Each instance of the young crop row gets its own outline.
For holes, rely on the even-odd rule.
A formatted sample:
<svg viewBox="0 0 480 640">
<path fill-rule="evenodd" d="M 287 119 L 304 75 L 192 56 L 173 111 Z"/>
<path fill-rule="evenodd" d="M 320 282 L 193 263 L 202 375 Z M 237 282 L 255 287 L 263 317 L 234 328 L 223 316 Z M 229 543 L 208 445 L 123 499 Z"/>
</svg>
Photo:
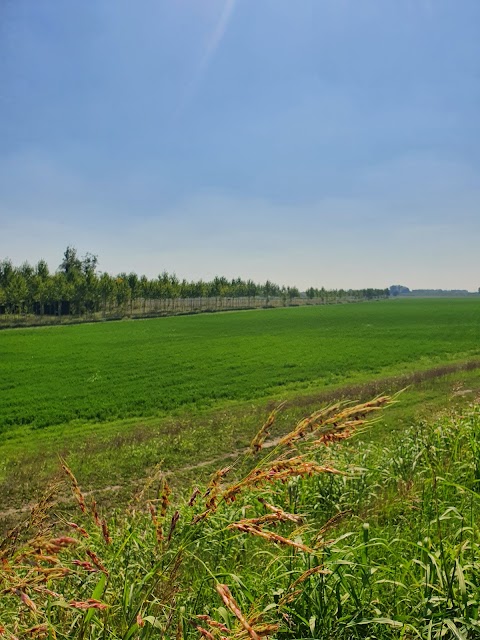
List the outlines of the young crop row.
<svg viewBox="0 0 480 640">
<path fill-rule="evenodd" d="M 72 472 L 64 465 L 80 514 L 60 513 L 49 493 L 27 522 L 9 534 L 0 545 L 0 629 L 4 637 L 85 638 L 189 638 L 230 639 L 271 637 L 280 639 L 323 638 L 475 638 L 479 632 L 480 578 L 479 495 L 480 467 L 480 412 L 477 404 L 461 416 L 446 415 L 428 424 L 419 424 L 403 434 L 390 449 L 362 443 L 361 432 L 389 398 L 381 397 L 361 405 L 336 404 L 323 408 L 297 423 L 268 453 L 262 444 L 275 433 L 275 410 L 252 442 L 250 453 L 230 467 L 220 468 L 204 488 L 195 488 L 187 498 L 174 499 L 165 478 L 153 479 L 132 501 L 127 513 L 105 518 L 83 494 Z"/>
</svg>

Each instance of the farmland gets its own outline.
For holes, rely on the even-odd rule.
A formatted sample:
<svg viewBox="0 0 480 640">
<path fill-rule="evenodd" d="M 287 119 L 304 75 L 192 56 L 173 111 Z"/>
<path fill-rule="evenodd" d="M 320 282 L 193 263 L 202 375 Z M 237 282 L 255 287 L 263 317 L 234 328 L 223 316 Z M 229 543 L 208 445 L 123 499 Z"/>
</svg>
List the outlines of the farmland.
<svg viewBox="0 0 480 640">
<path fill-rule="evenodd" d="M 0 333 L 0 431 L 4 434 L 22 425 L 39 428 L 78 421 L 99 423 L 116 419 L 164 415 L 195 407 L 212 407 L 234 401 L 279 397 L 356 380 L 362 380 L 429 367 L 442 362 L 470 358 L 480 353 L 480 300 L 418 300 L 226 313 L 218 315 L 169 318 L 90 325 L 9 330 Z"/>
<path fill-rule="evenodd" d="M 114 637 L 217 638 L 220 625 L 228 638 L 247 637 L 241 617 L 252 629 L 248 637 L 295 638 L 474 638 L 478 632 L 478 569 L 480 565 L 478 483 L 480 476 L 479 360 L 480 300 L 393 300 L 362 304 L 268 310 L 72 326 L 0 331 L 1 367 L 0 521 L 4 527 L 27 515 L 22 528 L 2 543 L 9 571 L 0 571 L 0 628 L 42 637 Z M 273 439 L 254 454 L 247 448 L 251 439 L 280 400 L 287 400 L 271 426 Z M 366 401 L 386 391 L 398 402 L 385 397 L 348 409 L 330 406 L 337 396 Z M 81 485 L 69 482 L 59 485 L 59 454 L 67 461 Z M 55 478 L 55 485 L 28 518 L 32 503 Z M 365 431 L 365 417 L 375 417 L 377 408 L 386 408 L 383 417 Z M 300 421 L 314 410 L 316 423 Z"/>
<path fill-rule="evenodd" d="M 0 510 L 18 509 L 37 495 L 58 470 L 58 454 L 68 458 L 86 488 L 106 490 L 106 502 L 128 501 L 136 486 L 158 463 L 175 477 L 171 480 L 186 486 L 201 474 L 204 478 L 220 459 L 245 447 L 273 405 L 288 399 L 288 408 L 277 420 L 280 429 L 287 428 L 291 421 L 335 397 L 361 398 L 414 385 L 403 395 L 401 405 L 388 411 L 389 428 L 398 429 L 418 412 L 427 413 L 453 401 L 452 390 L 459 383 L 476 390 L 479 376 L 475 369 L 455 372 L 455 368 L 477 367 L 480 339 L 480 300 L 402 300 L 361 304 L 267 310 L 71 326 L 0 331 L 0 426 Z"/>
</svg>

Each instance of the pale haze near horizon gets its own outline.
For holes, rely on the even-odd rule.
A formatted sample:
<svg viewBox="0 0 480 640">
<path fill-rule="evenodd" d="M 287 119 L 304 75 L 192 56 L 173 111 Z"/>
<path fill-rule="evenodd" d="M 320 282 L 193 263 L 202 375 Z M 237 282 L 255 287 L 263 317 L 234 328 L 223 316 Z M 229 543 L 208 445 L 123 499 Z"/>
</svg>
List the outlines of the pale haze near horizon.
<svg viewBox="0 0 480 640">
<path fill-rule="evenodd" d="M 99 269 L 112 273 L 133 271 L 153 277 L 165 269 L 187 279 L 209 279 L 216 274 L 291 285 L 334 288 L 383 287 L 401 283 L 412 288 L 477 289 L 480 285 L 480 4 L 475 0 L 406 1 L 292 0 L 145 0 L 134 4 L 125 0 L 98 0 L 94 3 L 17 0 L 0 4 L 0 258 L 10 257 L 15 264 L 46 259 L 52 269 L 58 267 L 67 244 L 99 256 Z"/>
</svg>

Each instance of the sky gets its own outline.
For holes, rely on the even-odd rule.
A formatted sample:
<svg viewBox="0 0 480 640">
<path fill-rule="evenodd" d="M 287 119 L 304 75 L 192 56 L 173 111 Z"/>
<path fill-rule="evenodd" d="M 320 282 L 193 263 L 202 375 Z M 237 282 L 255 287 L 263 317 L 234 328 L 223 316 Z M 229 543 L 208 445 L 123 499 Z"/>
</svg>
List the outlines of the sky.
<svg viewBox="0 0 480 640">
<path fill-rule="evenodd" d="M 208 279 L 218 274 L 290 285 L 335 288 L 385 287 L 396 283 L 415 288 L 478 289 L 480 285 L 480 4 L 478 0 L 183 0 L 76 0 L 0 0 L 0 257 L 33 264 L 43 257 L 56 270 L 67 246 L 98 255 L 100 270 L 113 274 L 132 271 L 152 277 L 165 270 L 187 279 Z"/>
</svg>

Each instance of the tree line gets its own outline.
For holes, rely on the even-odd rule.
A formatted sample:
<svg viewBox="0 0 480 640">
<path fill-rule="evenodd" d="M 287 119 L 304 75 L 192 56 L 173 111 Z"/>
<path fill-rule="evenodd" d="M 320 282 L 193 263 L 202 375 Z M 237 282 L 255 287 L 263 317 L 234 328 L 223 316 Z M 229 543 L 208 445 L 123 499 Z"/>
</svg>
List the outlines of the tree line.
<svg viewBox="0 0 480 640">
<path fill-rule="evenodd" d="M 201 308 L 210 309 L 243 306 L 287 305 L 303 299 L 310 302 L 325 303 L 381 298 L 389 297 L 389 289 L 335 290 L 310 287 L 304 294 L 296 287 L 284 287 L 268 280 L 262 284 L 239 278 L 230 280 L 222 276 L 216 276 L 210 281 L 187 281 L 165 271 L 152 279 L 132 273 L 121 273 L 114 276 L 98 270 L 98 257 L 89 253 L 81 258 L 74 247 L 66 247 L 61 264 L 53 274 L 43 259 L 33 266 L 27 262 L 15 267 L 9 259 L 0 260 L 0 314 L 31 314 L 37 316 L 80 316 L 101 314 L 105 317 L 112 315 L 146 314 L 150 311 L 165 312 L 182 311 L 181 301 L 205 300 L 209 303 Z M 225 304 L 230 299 L 231 305 Z M 241 305 L 234 302 L 242 301 Z"/>
</svg>

